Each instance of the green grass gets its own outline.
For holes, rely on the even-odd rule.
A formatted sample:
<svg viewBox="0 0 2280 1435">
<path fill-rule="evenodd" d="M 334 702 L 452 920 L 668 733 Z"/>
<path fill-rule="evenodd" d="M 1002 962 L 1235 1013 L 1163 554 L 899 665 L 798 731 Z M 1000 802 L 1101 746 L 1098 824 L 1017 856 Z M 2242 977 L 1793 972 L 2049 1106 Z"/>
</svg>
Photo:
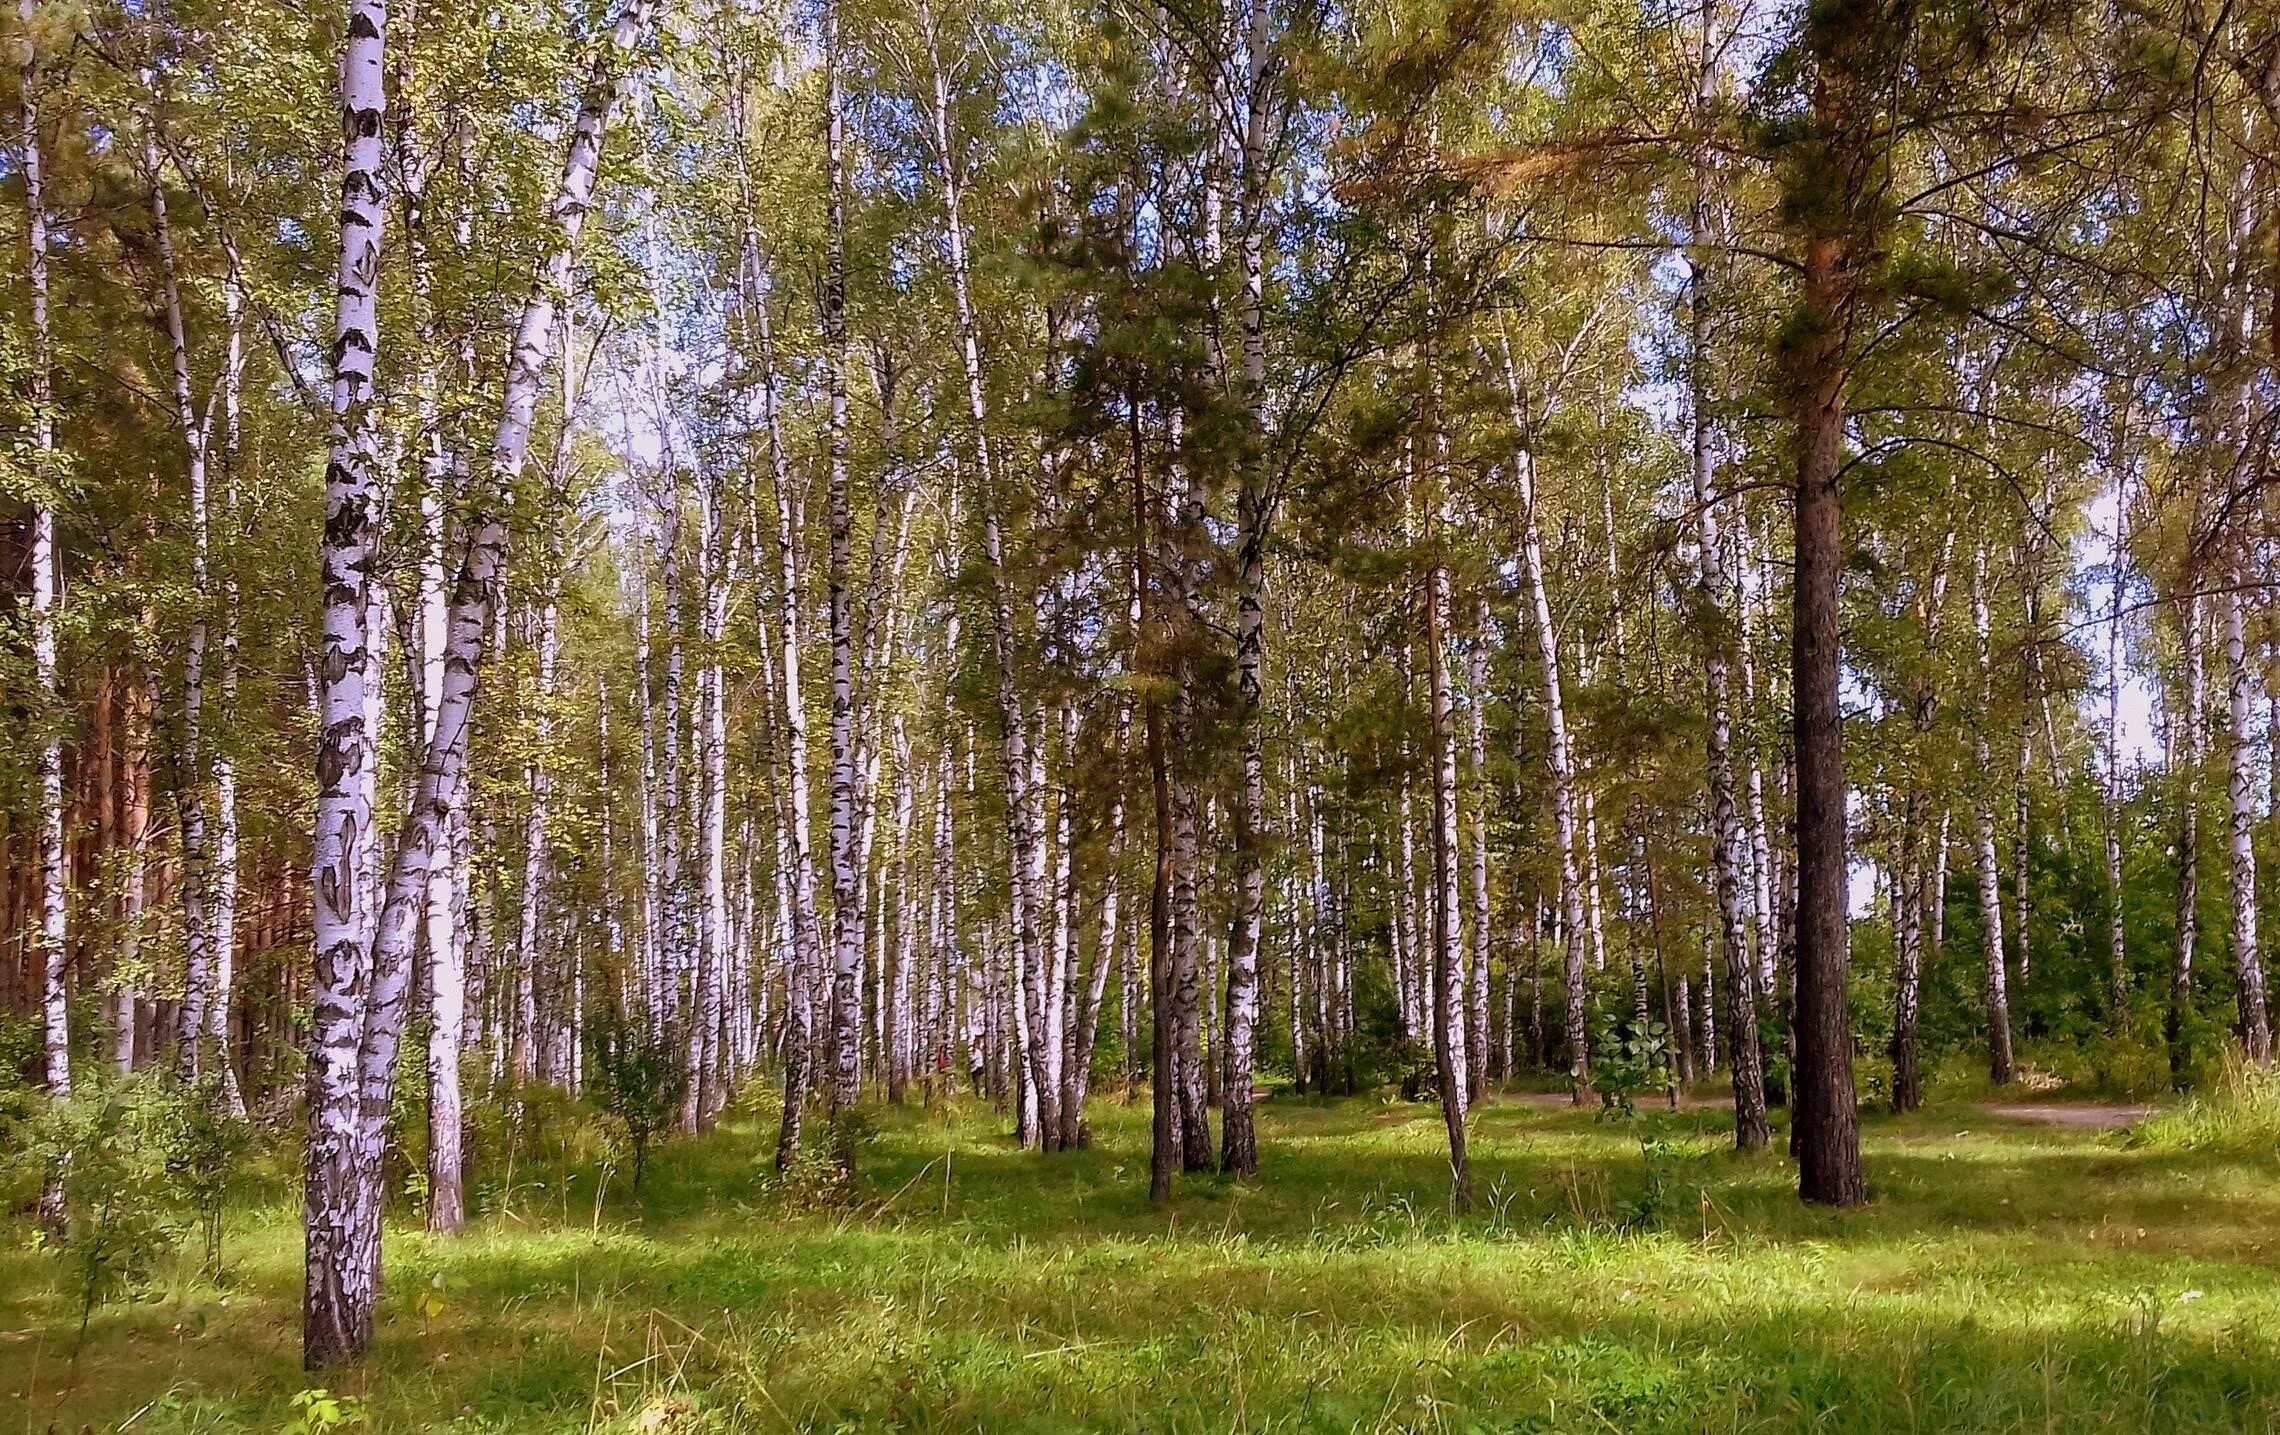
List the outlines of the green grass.
<svg viewBox="0 0 2280 1435">
<path fill-rule="evenodd" d="M 594 1223 L 591 1169 L 555 1180 L 457 1242 L 392 1230 L 379 1347 L 370 1363 L 320 1382 L 361 1398 L 367 1430 L 1474 1431 L 2262 1431 L 2280 1426 L 2280 1167 L 2266 1154 L 2132 1146 L 2122 1137 L 2009 1123 L 1963 1106 L 1866 1124 L 1873 1204 L 1847 1213 L 1801 1207 L 1786 1162 L 1731 1157 L 1717 1110 L 1654 1117 L 1663 1196 L 1649 1202 L 1638 1134 L 1576 1112 L 1499 1100 L 1475 1117 L 1476 1212 L 1452 1218 L 1437 1114 L 1429 1107 L 1277 1098 L 1267 1104 L 1257 1181 L 1187 1180 L 1168 1213 L 1147 1206 L 1145 1108 L 1097 1107 L 1098 1147 L 1050 1159 L 1014 1150 L 988 1115 L 883 1114 L 854 1208 L 795 1211 L 765 1188 L 763 1118 L 663 1151 L 640 1202 L 615 1192 Z M 309 1378 L 298 1369 L 298 1226 L 279 1199 L 233 1216 L 221 1286 L 178 1268 L 142 1301 L 99 1308 L 77 1373 L 67 1366 L 78 1309 L 20 1225 L 0 1259 L 0 1429 L 283 1430 Z"/>
</svg>

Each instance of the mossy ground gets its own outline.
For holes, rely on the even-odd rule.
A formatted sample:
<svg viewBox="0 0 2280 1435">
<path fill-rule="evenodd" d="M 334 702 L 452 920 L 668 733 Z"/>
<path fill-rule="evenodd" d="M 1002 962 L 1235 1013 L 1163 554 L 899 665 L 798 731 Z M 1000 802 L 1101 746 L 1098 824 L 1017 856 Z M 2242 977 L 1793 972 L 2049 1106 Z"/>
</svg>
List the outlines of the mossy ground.
<svg viewBox="0 0 2280 1435">
<path fill-rule="evenodd" d="M 1482 1107 L 1473 1121 L 1477 1208 L 1452 1217 L 1437 1112 L 1367 1097 L 1325 1103 L 1279 1095 L 1265 1105 L 1258 1179 L 1187 1178 L 1168 1212 L 1146 1203 L 1146 1108 L 1098 1103 L 1094 1148 L 1049 1159 L 1015 1150 L 986 1110 L 894 1111 L 878 1117 L 855 1203 L 806 1209 L 768 1187 L 766 1112 L 659 1152 L 638 1200 L 614 1184 L 595 1213 L 593 1168 L 551 1172 L 456 1242 L 392 1228 L 377 1354 L 355 1371 L 305 1376 L 298 1362 L 298 1225 L 283 1193 L 232 1213 L 220 1283 L 197 1276 L 187 1254 L 141 1300 L 99 1307 L 75 1371 L 76 1300 L 18 1225 L 0 1264 L 0 1433 L 89 1428 L 158 1432 L 288 1428 L 295 1394 L 319 1383 L 358 1398 L 362 1430 L 1486 1431 L 2262 1431 L 2280 1425 L 2280 1161 L 2263 1148 L 2215 1152 L 2005 1121 L 1964 1105 L 1865 1123 L 1873 1203 L 1846 1213 L 1801 1207 L 1785 1161 L 1731 1156 L 1716 1109 L 1649 1116 L 1638 1128 L 1509 1098 Z"/>
</svg>

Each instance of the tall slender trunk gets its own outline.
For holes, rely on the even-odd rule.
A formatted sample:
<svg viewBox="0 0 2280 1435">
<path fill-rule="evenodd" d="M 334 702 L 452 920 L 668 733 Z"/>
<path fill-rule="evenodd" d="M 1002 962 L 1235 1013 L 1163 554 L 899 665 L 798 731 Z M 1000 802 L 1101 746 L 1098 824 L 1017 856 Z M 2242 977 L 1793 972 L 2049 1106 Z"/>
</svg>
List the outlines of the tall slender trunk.
<svg viewBox="0 0 2280 1435">
<path fill-rule="evenodd" d="M 1777 927 L 1776 858 L 1764 795 L 1764 771 L 1758 744 L 1746 741 L 1748 770 L 1746 784 L 1752 908 L 1760 999 L 1769 1002 L 1775 997 L 1774 955 L 1783 943 L 1783 934 Z M 1763 572 L 1752 559 L 1747 542 L 1751 527 L 1746 516 L 1732 528 L 1735 540 L 1737 602 L 1734 651 L 1740 672 L 1742 712 L 1749 713 L 1757 709 L 1756 665 L 1754 660 L 1752 595 Z"/>
<path fill-rule="evenodd" d="M 544 938 L 550 897 L 552 762 L 553 729 L 552 696 L 560 649 L 558 575 L 550 571 L 539 596 L 533 638 L 536 660 L 532 755 L 525 769 L 528 800 L 525 822 L 518 937 L 515 961 L 515 1011 L 510 1072 L 517 1083 L 528 1083 L 540 1077 L 537 991 L 540 945 Z"/>
<path fill-rule="evenodd" d="M 658 547 L 660 570 L 664 656 L 658 722 L 659 933 L 658 972 L 664 1007 L 671 1021 L 685 1033 L 691 1023 L 683 979 L 688 960 L 685 855 L 686 818 L 682 736 L 686 635 L 683 622 L 681 560 L 683 510 L 680 467 L 668 443 L 661 460 Z"/>
<path fill-rule="evenodd" d="M 886 886 L 893 925 L 890 950 L 884 955 L 889 964 L 887 1000 L 882 1004 L 885 1088 L 889 1101 L 899 1105 L 904 1101 L 914 1062 L 912 966 L 916 958 L 918 920 L 911 855 L 911 838 L 915 796 L 910 744 L 903 715 L 897 712 L 890 720 L 890 748 L 895 766 L 894 841 Z"/>
<path fill-rule="evenodd" d="M 1983 989 L 1986 1011 L 1990 1077 L 1997 1084 L 2006 1084 L 2015 1077 L 2001 899 L 2001 874 L 1996 844 L 1992 798 L 1984 780 L 1975 784 L 1975 845 L 1983 935 Z M 1983 776 L 1989 772 L 1990 753 L 1986 729 L 1991 719 L 1992 679 L 1990 660 L 1990 618 L 1987 594 L 1986 551 L 1982 544 L 1975 557 L 1972 597 L 1979 683 L 1978 704 L 1973 726 L 1975 771 Z"/>
<path fill-rule="evenodd" d="M 1174 1067 L 1182 1168 L 1191 1172 L 1212 1168 L 1201 1029 L 1204 980 L 1198 947 L 1200 914 L 1200 848 L 1195 784 L 1183 772 L 1174 775 L 1172 793 L 1171 983 L 1167 996 L 1173 1019 L 1173 1042 L 1165 1057 Z M 1193 738 L 1195 719 L 1189 675 L 1183 665 L 1178 671 L 1173 723 L 1184 749 Z"/>
<path fill-rule="evenodd" d="M 1525 442 L 1513 457 L 1514 475 L 1520 490 L 1522 530 L 1522 573 L 1533 620 L 1546 700 L 1546 714 L 1550 735 L 1549 755 L 1560 888 L 1561 929 L 1565 940 L 1564 967 L 1565 997 L 1563 1024 L 1572 1100 L 1581 1105 L 1590 1080 L 1588 1038 L 1585 1028 L 1585 918 L 1577 855 L 1580 833 L 1559 661 L 1559 644 L 1550 609 L 1536 504 L 1535 454 Z M 1507 344 L 1503 356 L 1509 395 L 1516 423 L 1523 420 L 1521 392 Z"/>
<path fill-rule="evenodd" d="M 1418 1002 L 1420 950 L 1415 920 L 1415 831 L 1408 754 L 1404 743 L 1398 794 L 1398 845 L 1391 875 L 1396 888 L 1392 894 L 1390 919 L 1393 971 L 1400 1031 L 1406 1057 L 1426 1028 L 1425 1017 Z M 1406 643 L 1400 658 L 1403 703 L 1406 708 L 1411 690 Z"/>
<path fill-rule="evenodd" d="M 212 531 L 207 454 L 215 415 L 211 400 L 202 420 L 192 393 L 189 348 L 180 291 L 180 277 L 155 126 L 145 121 L 143 165 L 160 268 L 162 311 L 169 344 L 173 417 L 183 443 L 191 535 L 190 565 L 194 604 L 184 644 L 181 741 L 177 793 L 182 864 L 181 896 L 184 934 L 184 984 L 176 1051 L 177 1069 L 186 1080 L 197 1081 L 204 1072 L 214 961 L 211 919 L 212 860 L 207 803 L 205 711 Z"/>
<path fill-rule="evenodd" d="M 2189 1061 L 2188 1036 L 2192 1007 L 2192 977 L 2198 931 L 2200 823 L 2206 693 L 2201 601 L 2197 592 L 2198 574 L 2188 568 L 2179 618 L 2184 672 L 2179 760 L 2175 796 L 2178 807 L 2178 860 L 2177 935 L 2173 950 L 2165 1022 L 2165 1037 L 2172 1086 L 2183 1086 Z"/>
<path fill-rule="evenodd" d="M 810 981 L 821 960 L 815 889 L 806 708 L 801 674 L 802 612 L 800 503 L 794 488 L 782 418 L 781 379 L 767 295 L 755 280 L 752 322 L 761 347 L 761 402 L 776 520 L 779 590 L 777 657 L 780 667 L 783 846 L 790 860 L 789 925 L 792 937 L 786 972 L 781 1046 L 783 1101 L 775 1165 L 786 1170 L 799 1156 L 809 1081 L 813 1018 Z M 747 264 L 757 273 L 761 264 L 757 233 L 746 227 Z"/>
<path fill-rule="evenodd" d="M 1041 1038 L 1047 1045 L 1045 1075 L 1053 1086 L 1059 1145 L 1073 1147 L 1077 1124 L 1076 1114 L 1067 1108 L 1073 1094 L 1068 1073 L 1069 1045 L 1075 1024 L 1074 928 L 1077 900 L 1073 874 L 1074 798 L 1073 781 L 1058 784 L 1053 821 L 1048 829 L 1040 812 L 1039 829 L 1046 831 L 1050 848 L 1049 875 L 1044 890 L 1050 894 L 1053 925 L 1044 951 Z M 1064 772 L 1073 773 L 1077 732 L 1077 713 L 1074 698 L 1064 695 L 1057 705 L 1058 744 Z M 1033 767 L 1035 790 L 1046 787 L 1042 760 Z"/>
<path fill-rule="evenodd" d="M 820 306 L 825 349 L 828 408 L 828 623 L 832 657 L 831 711 L 830 856 L 833 894 L 833 944 L 829 1014 L 834 1067 L 828 1105 L 833 1122 L 834 1156 L 843 1170 L 854 1170 L 854 1133 L 849 1118 L 860 1097 L 861 972 L 864 942 L 864 914 L 856 816 L 857 760 L 854 725 L 853 631 L 850 587 L 851 535 L 845 293 L 845 164 L 839 8 L 833 4 L 824 8 L 828 212 L 825 267 Z"/>
<path fill-rule="evenodd" d="M 151 777 L 150 765 L 151 703 L 147 685 L 131 668 L 123 676 L 119 723 L 116 835 L 127 858 L 122 872 L 119 908 L 120 934 L 117 964 L 131 973 L 139 970 L 151 867 L 149 846 Z M 116 980 L 112 1024 L 114 1069 L 123 1075 L 135 1071 L 145 1051 L 138 1051 L 139 1011 L 143 1002 L 131 978 Z"/>
<path fill-rule="evenodd" d="M 1850 372 L 1846 341 L 1857 298 L 1847 238 L 1837 234 L 1815 234 L 1806 247 L 1801 310 L 1802 336 L 1792 354 L 1797 441 L 1792 652 L 1797 854 L 1795 936 L 1792 1019 L 1796 1025 L 1792 1130 L 1800 1161 L 1800 1192 L 1808 1200 L 1838 1205 L 1859 1204 L 1867 1195 L 1860 1154 L 1847 993 L 1849 960 L 1846 914 L 1846 807 L 1839 680 L 1839 577 L 1844 560 L 1839 483 Z M 1828 91 L 1852 86 L 1841 66 L 1828 66 L 1818 80 L 1815 112 L 1849 121 L 1850 93 L 1833 102 Z"/>
<path fill-rule="evenodd" d="M 1269 514 L 1260 476 L 1253 471 L 1262 460 L 1254 456 L 1246 470 L 1239 521 L 1241 540 L 1236 650 L 1241 729 L 1240 775 L 1233 808 L 1235 877 L 1235 910 L 1229 932 L 1225 1085 L 1222 1110 L 1222 1170 L 1235 1175 L 1254 1175 L 1259 1165 L 1252 1093 L 1259 1008 L 1259 955 L 1264 912 L 1267 792 L 1261 715 L 1264 655 L 1264 548 Z M 1263 381 L 1263 347 L 1254 310 L 1247 306 L 1244 332 L 1247 392 Z M 1251 377 L 1253 350 L 1258 350 L 1258 378 Z"/>
<path fill-rule="evenodd" d="M 30 606 L 35 685 L 44 706 L 37 760 L 37 884 L 39 913 L 36 951 L 40 968 L 44 1079 L 50 1096 L 61 1100 L 71 1094 L 67 965 L 69 957 L 66 909 L 62 740 L 63 695 L 58 667 L 58 627 L 61 603 L 56 510 L 44 483 L 32 514 L 30 538 Z M 32 29 L 38 10 L 37 0 L 19 0 L 21 54 L 19 58 L 20 154 L 25 193 L 30 313 L 33 338 L 31 385 L 35 460 L 44 476 L 55 462 L 55 427 L 44 155 L 39 106 L 44 77 Z M 47 1174 L 40 1200 L 40 1219 L 53 1232 L 61 1232 L 65 1219 L 60 1166 Z"/>
<path fill-rule="evenodd" d="M 663 950 L 661 927 L 663 903 L 661 845 L 659 826 L 657 756 L 659 748 L 656 707 L 653 697 L 652 611 L 646 570 L 635 574 L 634 653 L 636 692 L 640 722 L 639 820 L 640 824 L 641 926 L 639 977 L 646 1034 L 653 1040 L 661 1037 L 667 1025 L 664 985 L 660 976 Z M 760 626 L 765 644 L 765 623 Z"/>
<path fill-rule="evenodd" d="M 1707 706 L 1706 757 L 1711 802 L 1713 875 L 1730 1000 L 1729 1023 L 1736 1149 L 1761 1151 L 1769 1142 L 1766 1092 L 1758 1026 L 1761 1001 L 1742 892 L 1744 841 L 1732 756 L 1733 719 L 1730 692 L 1730 626 L 1715 473 L 1715 439 L 1710 412 L 1709 354 L 1710 322 L 1707 266 L 1701 255 L 1689 255 L 1690 400 L 1691 460 L 1702 611 L 1707 634 L 1705 665 Z M 1705 227 L 1705 207 L 1698 197 L 1694 211 L 1697 238 Z"/>
<path fill-rule="evenodd" d="M 1489 635 L 1486 599 L 1475 600 L 1473 636 L 1468 659 L 1466 716 L 1469 770 L 1474 807 L 1471 852 L 1471 974 L 1467 984 L 1467 1103 L 1476 1103 L 1484 1096 L 1490 1069 L 1490 957 L 1493 939 L 1489 864 L 1490 788 L 1488 780 L 1485 714 L 1488 684 L 1487 666 Z"/>
<path fill-rule="evenodd" d="M 385 0 L 349 0 L 339 88 L 344 157 L 324 529 L 320 553 L 324 627 L 318 673 L 319 738 L 312 871 L 314 972 L 305 1224 L 304 1362 L 312 1368 L 361 1353 L 372 1337 L 380 1216 L 364 1181 L 362 1057 L 373 1044 L 378 985 L 363 874 L 374 832 L 374 779 L 378 756 L 367 722 L 366 687 L 376 679 L 368 622 L 377 515 L 379 453 L 373 377 L 379 339 L 377 295 L 383 227 Z"/>
<path fill-rule="evenodd" d="M 690 1069 L 688 1125 L 699 1131 L 709 1130 L 728 1099 L 721 1056 L 723 985 L 733 949 L 728 900 L 726 713 L 724 640 L 731 583 L 725 475 L 718 464 L 706 463 L 698 484 L 701 499 L 699 724 L 698 748 L 700 885 L 698 958 L 687 1053 Z"/>
<path fill-rule="evenodd" d="M 1222 1169 L 1237 1176 L 1256 1173 L 1258 1161 L 1252 1092 L 1259 1000 L 1259 960 L 1265 892 L 1264 855 L 1267 802 L 1261 716 L 1265 633 L 1265 546 L 1274 506 L 1267 475 L 1264 229 L 1268 156 L 1268 6 L 1265 0 L 1246 0 L 1242 55 L 1244 92 L 1240 182 L 1237 205 L 1242 276 L 1241 328 L 1243 397 L 1247 429 L 1238 496 L 1239 558 L 1236 651 L 1241 730 L 1241 775 L 1234 801 L 1235 912 L 1229 932 L 1226 1077 L 1222 1121 Z"/>
<path fill-rule="evenodd" d="M 1003 739 L 1014 961 L 1026 975 L 1041 972 L 1038 881 L 1043 839 L 1031 823 L 1038 806 L 1031 790 L 1031 717 L 1019 686 L 1011 596 L 1006 569 L 978 323 L 971 295 L 971 272 L 963 214 L 964 173 L 951 137 L 949 90 L 931 10 L 922 0 L 918 14 L 928 47 L 933 87 L 931 120 L 946 212 L 945 229 L 968 410 L 974 430 L 975 490 L 983 526 L 983 558 L 991 576 L 991 632 Z M 1040 1126 L 1050 1147 L 1059 1143 L 1058 1093 L 1046 1084 L 1046 1056 L 1039 1042 L 1029 1041 L 1029 1087 L 1038 1094 Z M 1033 1035 L 1044 1024 L 1039 983 L 1029 979 L 1016 1021 Z"/>
<path fill-rule="evenodd" d="M 2127 534 L 2127 460 L 2124 453 L 2116 453 L 2116 515 L 2113 535 L 2107 624 L 2105 708 L 2102 737 L 2106 808 L 2103 820 L 2107 888 L 2110 1025 L 2117 1034 L 2126 1028 L 2129 975 L 2124 904 L 2122 847 L 2120 826 L 2123 795 L 2120 743 L 2120 716 L 2125 559 Z M 2117 448 L 2127 444 L 2127 418 L 2122 419 Z"/>
<path fill-rule="evenodd" d="M 424 908 L 428 979 L 427 1092 L 428 1099 L 427 1220 L 429 1231 L 449 1235 L 463 1230 L 465 1220 L 461 1068 L 462 1034 L 466 1019 L 466 948 L 459 916 L 465 893 L 459 854 L 465 843 L 465 782 L 450 797 L 442 860 L 434 862 Z M 431 466 L 431 487 L 422 496 L 422 536 L 420 581 L 423 750 L 435 743 L 448 632 L 445 497 L 439 488 L 450 480 L 453 463 L 447 457 Z"/>
<path fill-rule="evenodd" d="M 1470 1207 L 1472 1195 L 1465 1126 L 1466 1089 L 1460 1043 L 1464 1016 L 1460 985 L 1460 903 L 1457 867 L 1461 840 L 1457 807 L 1457 765 L 1445 647 L 1451 608 L 1450 576 L 1441 551 L 1446 451 L 1435 441 L 1426 601 L 1426 637 L 1433 795 L 1431 924 L 1433 949 L 1432 1022 L 1439 1099 L 1447 1135 L 1452 1176 L 1452 1204 L 1461 1211 Z M 1428 399 L 1438 423 L 1437 393 Z"/>
<path fill-rule="evenodd" d="M 2221 602 L 2227 674 L 2227 716 L 2231 931 L 2238 1029 L 2248 1061 L 2261 1067 L 2272 1063 L 2273 1047 L 2264 973 L 2258 943 L 2256 885 L 2253 697 L 2246 655 L 2243 588 L 2247 576 L 2236 553 L 2227 571 Z"/>
<path fill-rule="evenodd" d="M 522 472 L 561 295 L 566 295 L 578 236 L 590 204 L 607 116 L 625 83 L 625 61 L 644 37 L 657 0 L 630 0 L 590 73 L 549 213 L 555 233 L 515 328 L 485 491 L 470 505 L 468 550 L 455 580 L 437 734 L 420 771 L 417 797 L 401 826 L 370 948 L 359 941 L 354 876 L 372 805 L 355 780 L 370 767 L 361 688 L 367 677 L 362 592 L 371 559 L 372 429 L 370 374 L 377 330 L 372 282 L 377 277 L 385 10 L 371 0 L 352 0 L 342 79 L 342 118 L 347 160 L 333 403 L 334 431 L 323 559 L 327 622 L 320 686 L 325 722 L 320 748 L 317 862 L 317 996 L 304 1219 L 307 1241 L 303 1358 L 312 1368 L 357 1355 L 370 1342 L 379 1272 L 381 1160 L 409 982 L 413 929 L 465 761 L 468 726 L 509 538 L 502 504 Z"/>
<path fill-rule="evenodd" d="M 225 741 L 213 755 L 215 822 L 210 928 L 214 966 L 209 1021 L 227 1111 L 234 1116 L 245 1115 L 246 1104 L 232 1049 L 232 1020 L 235 979 L 240 835 L 235 758 Z M 234 281 L 225 285 L 225 356 L 221 378 L 223 413 L 222 483 L 218 504 L 227 533 L 236 519 L 240 399 L 243 369 L 242 300 Z M 225 555 L 221 589 L 220 700 L 223 713 L 237 713 L 240 663 L 240 594 L 233 562 Z"/>
<path fill-rule="evenodd" d="M 1930 737 L 1939 699 L 1933 679 L 1955 530 L 1950 526 L 1943 536 L 1939 554 L 1928 579 L 1919 589 L 1913 608 L 1923 636 L 1923 670 L 1913 679 L 1910 706 L 1911 736 L 1894 898 L 1895 949 L 1894 1020 L 1890 1049 L 1893 1066 L 1892 1107 L 1901 1114 L 1920 1108 L 1922 1096 L 1918 1023 L 1936 873 L 1934 869 L 1944 858 L 1944 848 L 1934 847 L 1930 821 L 1932 801 Z"/>
<path fill-rule="evenodd" d="M 1152 1114 L 1150 1201 L 1160 1206 L 1170 1200 L 1179 1156 L 1173 1057 L 1171 926 L 1174 846 L 1169 747 L 1158 664 L 1162 649 L 1153 586 L 1150 513 L 1138 405 L 1128 404 L 1132 469 L 1130 518 L 1133 573 L 1133 670 L 1142 677 L 1141 699 L 1153 810 L 1154 864 L 1150 893 L 1148 990 L 1152 1013 L 1151 1060 Z"/>
</svg>

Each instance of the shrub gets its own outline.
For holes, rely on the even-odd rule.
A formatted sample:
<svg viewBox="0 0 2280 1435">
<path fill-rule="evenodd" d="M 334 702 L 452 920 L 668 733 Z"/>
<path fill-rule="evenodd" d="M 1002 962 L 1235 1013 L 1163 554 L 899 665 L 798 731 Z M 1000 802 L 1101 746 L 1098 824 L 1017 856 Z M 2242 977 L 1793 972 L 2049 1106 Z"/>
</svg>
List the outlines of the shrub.
<svg viewBox="0 0 2280 1435">
<path fill-rule="evenodd" d="M 656 1140 L 674 1127 L 688 1093 L 685 1046 L 670 1027 L 653 1033 L 645 1022 L 628 1020 L 613 1008 L 595 1024 L 589 1041 L 592 1075 L 591 1094 L 613 1121 L 618 1137 L 630 1154 L 632 1185 L 637 1192 L 641 1186 L 649 1150 Z"/>
<path fill-rule="evenodd" d="M 98 1304 L 145 1289 L 163 1261 L 193 1229 L 201 1238 L 203 1269 L 214 1274 L 220 1265 L 222 1215 L 234 1172 L 248 1144 L 245 1122 L 228 1115 L 213 1083 L 182 1084 L 167 1073 L 150 1072 L 124 1078 L 95 1076 L 66 1101 L 41 1100 L 11 1115 L 7 1185 L 58 1184 L 64 1216 L 61 1233 L 43 1233 L 42 1243 L 56 1254 L 80 1305 L 80 1341 Z"/>
<path fill-rule="evenodd" d="M 2172 1110 L 2155 1115 L 2131 1130 L 2130 1145 L 2156 1150 L 2221 1154 L 2268 1159 L 2280 1152 L 2280 1071 L 2255 1067 L 2235 1047 L 2229 1049 L 2214 1087 Z"/>
</svg>

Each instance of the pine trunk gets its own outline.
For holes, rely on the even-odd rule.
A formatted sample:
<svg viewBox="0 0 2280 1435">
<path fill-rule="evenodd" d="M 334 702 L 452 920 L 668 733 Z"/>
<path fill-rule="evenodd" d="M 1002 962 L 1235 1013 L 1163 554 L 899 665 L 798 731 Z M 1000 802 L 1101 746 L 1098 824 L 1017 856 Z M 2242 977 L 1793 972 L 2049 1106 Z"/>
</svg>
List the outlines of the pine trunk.
<svg viewBox="0 0 2280 1435">
<path fill-rule="evenodd" d="M 1795 1040 L 1793 1130 L 1805 1200 L 1849 1206 L 1865 1200 L 1847 994 L 1849 958 L 1846 912 L 1846 805 L 1839 684 L 1839 579 L 1844 560 L 1839 487 L 1849 375 L 1845 329 L 1855 303 L 1846 241 L 1818 236 L 1808 247 L 1804 271 L 1804 315 L 1811 331 L 1798 356 L 1793 623 L 1793 735 L 1796 769 L 1796 908 L 1792 975 Z"/>
</svg>

